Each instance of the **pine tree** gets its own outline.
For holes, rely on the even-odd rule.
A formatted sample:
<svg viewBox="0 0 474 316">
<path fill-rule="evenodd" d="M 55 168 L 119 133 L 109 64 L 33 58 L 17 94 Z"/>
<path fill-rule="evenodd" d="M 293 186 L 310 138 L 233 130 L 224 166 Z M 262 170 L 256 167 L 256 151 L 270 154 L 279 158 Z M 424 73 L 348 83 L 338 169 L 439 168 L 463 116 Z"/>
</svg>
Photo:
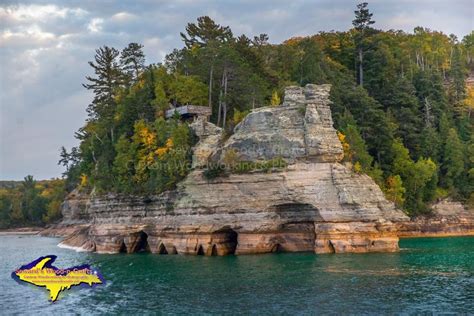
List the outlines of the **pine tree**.
<svg viewBox="0 0 474 316">
<path fill-rule="evenodd" d="M 466 85 L 465 80 L 467 76 L 467 70 L 465 66 L 465 60 L 462 55 L 459 45 L 455 45 L 454 48 L 450 73 L 451 81 L 451 88 L 454 100 L 456 104 L 460 104 L 460 102 L 464 100 L 466 96 Z"/>
<path fill-rule="evenodd" d="M 86 89 L 94 91 L 94 98 L 92 103 L 87 109 L 91 119 L 95 119 L 110 118 L 113 114 L 115 104 L 114 97 L 117 90 L 121 84 L 123 77 L 117 59 L 119 52 L 114 48 L 106 46 L 96 49 L 95 62 L 90 61 L 89 64 L 94 70 L 96 77 L 85 76 L 89 83 L 83 85 Z"/>
<path fill-rule="evenodd" d="M 442 167 L 443 179 L 442 183 L 443 183 L 445 188 L 451 189 L 455 184 L 458 178 L 462 173 L 464 169 L 464 156 L 463 151 L 464 147 L 455 129 L 454 128 L 450 128 L 447 135 L 446 142 L 444 146 Z"/>
<path fill-rule="evenodd" d="M 356 38 L 356 44 L 358 57 L 359 71 L 359 85 L 363 86 L 363 53 L 364 55 L 363 41 L 367 31 L 371 25 L 375 23 L 372 19 L 373 14 L 369 12 L 368 7 L 367 9 L 368 3 L 364 2 L 357 5 L 357 10 L 353 12 L 355 13 L 355 18 L 352 22 L 353 25 L 358 32 Z"/>
<path fill-rule="evenodd" d="M 124 73 L 126 74 L 127 78 L 130 83 L 136 82 L 138 80 L 140 73 L 144 70 L 145 64 L 145 56 L 143 50 L 143 45 L 136 43 L 129 43 L 127 47 L 123 49 L 120 55 L 120 64 Z"/>
<path fill-rule="evenodd" d="M 197 24 L 193 23 L 188 23 L 186 27 L 186 33 L 180 33 L 181 36 L 187 48 L 191 48 L 195 45 L 199 47 L 205 46 L 210 42 L 214 41 L 223 43 L 228 42 L 233 38 L 232 30 L 227 26 L 225 27 L 215 23 L 209 16 L 202 16 L 197 19 Z"/>
</svg>

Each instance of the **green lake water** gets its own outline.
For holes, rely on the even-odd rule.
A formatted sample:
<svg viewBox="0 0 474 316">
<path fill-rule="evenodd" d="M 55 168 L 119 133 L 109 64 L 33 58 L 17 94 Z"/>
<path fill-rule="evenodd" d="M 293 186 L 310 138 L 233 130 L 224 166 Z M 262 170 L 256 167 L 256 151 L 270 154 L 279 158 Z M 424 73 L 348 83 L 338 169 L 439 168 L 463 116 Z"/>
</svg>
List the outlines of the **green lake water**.
<svg viewBox="0 0 474 316">
<path fill-rule="evenodd" d="M 259 315 L 292 314 L 422 314 L 441 313 L 474 314 L 474 237 L 404 239 L 400 241 L 401 252 L 390 254 L 359 254 L 317 255 L 309 253 L 299 254 L 278 254 L 216 257 L 140 254 L 102 255 L 76 252 L 56 247 L 59 239 L 31 236 L 0 236 L 0 314 L 126 314 L 130 315 L 155 314 L 251 314 Z M 47 290 L 30 285 L 20 285 L 11 278 L 11 273 L 19 267 L 44 255 L 58 255 L 55 267 L 64 268 L 87 263 L 101 272 L 107 283 L 92 289 L 79 287 L 67 290 L 56 303 L 47 302 Z"/>
</svg>

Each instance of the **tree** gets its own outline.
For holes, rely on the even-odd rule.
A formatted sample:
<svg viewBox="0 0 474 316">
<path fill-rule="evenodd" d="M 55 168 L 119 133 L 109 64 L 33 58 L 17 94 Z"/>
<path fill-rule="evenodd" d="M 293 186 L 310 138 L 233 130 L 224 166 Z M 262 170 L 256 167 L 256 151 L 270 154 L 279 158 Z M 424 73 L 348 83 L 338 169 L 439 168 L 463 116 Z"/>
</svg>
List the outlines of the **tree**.
<svg viewBox="0 0 474 316">
<path fill-rule="evenodd" d="M 392 174 L 395 175 L 399 175 L 406 190 L 405 201 L 404 206 L 410 215 L 414 215 L 428 211 L 423 201 L 424 194 L 426 194 L 425 187 L 436 174 L 437 168 L 435 163 L 430 159 L 421 158 L 415 163 L 410 157 L 409 151 L 403 144 L 400 139 L 396 139 L 393 144 L 393 151 L 394 156 Z"/>
<path fill-rule="evenodd" d="M 394 175 L 396 176 L 389 176 L 386 181 L 386 187 L 385 194 L 388 200 L 394 202 L 397 207 L 402 207 L 405 200 L 404 196 L 406 191 L 406 190 L 403 186 L 403 182 L 400 176 L 398 175 Z"/>
<path fill-rule="evenodd" d="M 464 147 L 458 136 L 457 132 L 454 128 L 450 128 L 447 135 L 446 142 L 444 146 L 443 157 L 443 161 L 441 170 L 443 175 L 443 183 L 445 188 L 451 189 L 454 185 L 458 178 L 462 173 L 464 169 L 464 158 L 463 151 Z"/>
<path fill-rule="evenodd" d="M 170 85 L 170 97 L 178 103 L 184 105 L 205 105 L 207 101 L 207 93 L 208 93 L 206 85 L 199 80 L 197 76 L 188 76 L 176 75 L 174 79 Z"/>
<path fill-rule="evenodd" d="M 129 43 L 127 47 L 122 50 L 120 57 L 120 64 L 124 73 L 125 73 L 129 82 L 135 82 L 138 80 L 140 73 L 144 70 L 145 64 L 145 56 L 143 50 L 143 45 L 136 43 Z"/>
<path fill-rule="evenodd" d="M 84 84 L 83 85 L 86 89 L 94 91 L 94 99 L 92 103 L 88 108 L 88 112 L 91 119 L 110 118 L 113 114 L 114 106 L 115 104 L 114 99 L 115 93 L 122 82 L 122 74 L 117 59 L 119 52 L 114 48 L 106 46 L 96 49 L 95 62 L 89 62 L 89 64 L 94 70 L 96 77 L 85 76 L 90 83 Z"/>
<path fill-rule="evenodd" d="M 356 46 L 358 55 L 359 71 L 359 85 L 363 86 L 363 56 L 364 50 L 363 45 L 363 41 L 367 31 L 371 25 L 375 23 L 372 19 L 373 14 L 369 12 L 368 7 L 367 9 L 368 3 L 364 2 L 357 5 L 357 10 L 353 12 L 355 13 L 355 19 L 351 22 L 357 31 L 356 40 Z"/>
<path fill-rule="evenodd" d="M 37 224 L 41 223 L 42 218 L 46 211 L 46 201 L 43 197 L 39 195 L 39 191 L 36 187 L 37 183 L 31 175 L 27 175 L 24 179 L 21 186 L 22 197 L 21 202 L 21 210 L 24 218 L 33 223 Z"/>
<path fill-rule="evenodd" d="M 267 34 L 263 33 L 258 36 L 254 36 L 254 38 L 252 42 L 253 45 L 257 46 L 261 46 L 268 45 L 268 42 L 269 38 Z"/>
<path fill-rule="evenodd" d="M 451 82 L 451 88 L 454 100 L 456 104 L 460 104 L 464 100 L 466 96 L 466 85 L 465 80 L 467 76 L 467 70 L 465 66 L 465 60 L 461 53 L 461 49 L 458 44 L 454 46 L 451 68 L 450 72 Z"/>
<path fill-rule="evenodd" d="M 313 40 L 309 38 L 306 38 L 299 42 L 297 46 L 300 51 L 299 54 L 299 60 L 298 67 L 294 76 L 295 81 L 299 82 L 300 85 L 303 86 L 309 83 L 313 83 L 318 84 L 325 82 L 326 77 L 322 69 L 323 54 L 317 43 Z"/>
<path fill-rule="evenodd" d="M 281 101 L 277 91 L 275 89 L 272 93 L 271 100 L 271 106 L 279 106 L 281 103 Z"/>
<path fill-rule="evenodd" d="M 188 49 L 192 48 L 195 45 L 199 47 L 206 46 L 209 42 L 214 41 L 223 43 L 228 42 L 233 38 L 232 30 L 227 26 L 225 27 L 215 23 L 209 16 L 202 16 L 197 18 L 197 24 L 193 23 L 188 23 L 186 27 L 186 34 L 181 32 L 180 34 L 185 44 Z"/>
</svg>

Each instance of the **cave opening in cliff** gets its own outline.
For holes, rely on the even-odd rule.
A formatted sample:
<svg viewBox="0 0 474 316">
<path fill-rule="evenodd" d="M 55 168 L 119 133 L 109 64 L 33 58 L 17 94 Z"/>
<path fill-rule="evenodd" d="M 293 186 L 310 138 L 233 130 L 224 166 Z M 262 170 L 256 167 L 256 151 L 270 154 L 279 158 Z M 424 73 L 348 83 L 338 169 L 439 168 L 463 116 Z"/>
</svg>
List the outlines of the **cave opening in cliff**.
<svg viewBox="0 0 474 316">
<path fill-rule="evenodd" d="M 232 229 L 230 228 L 225 228 L 215 232 L 217 234 L 222 234 L 223 242 L 222 241 L 223 246 L 219 246 L 224 255 L 225 254 L 230 255 L 235 254 L 238 244 L 238 233 Z M 214 254 L 214 247 L 212 250 L 213 256 Z M 214 255 L 217 255 L 217 249 L 215 249 L 216 254 Z"/>
<path fill-rule="evenodd" d="M 204 255 L 204 251 L 202 245 L 200 245 L 197 251 L 197 255 Z"/>
<path fill-rule="evenodd" d="M 120 246 L 119 253 L 127 253 L 127 249 L 124 241 L 122 241 Z"/>
<path fill-rule="evenodd" d="M 272 248 L 271 252 L 274 253 L 279 253 L 283 252 L 283 249 L 281 245 L 279 244 L 275 244 Z"/>
<path fill-rule="evenodd" d="M 218 255 L 217 250 L 217 249 L 216 245 L 213 245 L 212 247 L 211 256 L 216 256 Z"/>
<path fill-rule="evenodd" d="M 151 252 L 150 249 L 150 247 L 148 243 L 148 236 L 145 232 L 141 231 L 138 236 L 137 238 L 137 242 L 135 247 L 134 252 Z"/>
<path fill-rule="evenodd" d="M 168 254 L 168 252 L 164 244 L 162 242 L 159 247 L 158 253 L 161 254 Z"/>
</svg>

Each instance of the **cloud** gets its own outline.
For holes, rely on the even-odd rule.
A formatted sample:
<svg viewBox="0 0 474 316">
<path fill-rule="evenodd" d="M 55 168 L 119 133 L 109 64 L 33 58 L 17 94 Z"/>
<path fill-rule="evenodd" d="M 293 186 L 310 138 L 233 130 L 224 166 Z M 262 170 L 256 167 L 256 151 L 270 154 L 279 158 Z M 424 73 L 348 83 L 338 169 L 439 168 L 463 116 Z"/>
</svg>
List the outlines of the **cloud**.
<svg viewBox="0 0 474 316">
<path fill-rule="evenodd" d="M 136 20 L 138 18 L 136 15 L 126 12 L 121 12 L 114 14 L 111 18 L 112 21 L 123 22 L 127 22 Z"/>
<path fill-rule="evenodd" d="M 243 33 L 250 37 L 267 32 L 272 43 L 281 42 L 290 37 L 314 34 L 319 31 L 346 30 L 351 27 L 354 9 L 358 1 L 352 0 L 300 0 L 224 1 L 204 0 L 200 1 L 188 0 L 163 1 L 147 0 L 67 0 L 1 0 L 0 12 L 0 179 L 20 179 L 27 174 L 32 174 L 39 178 L 47 178 L 60 175 L 61 169 L 56 165 L 59 147 L 78 145 L 73 135 L 83 124 L 86 117 L 86 108 L 91 99 L 91 94 L 81 86 L 85 76 L 91 74 L 87 61 L 92 60 L 96 47 L 107 45 L 122 48 L 132 41 L 144 44 L 147 62 L 159 62 L 174 48 L 183 46 L 179 35 L 188 23 L 203 15 L 209 15 L 221 25 L 229 25 L 237 36 Z M 461 38 L 473 29 L 473 9 L 471 0 L 444 1 L 372 0 L 369 5 L 376 21 L 375 26 L 382 29 L 400 29 L 411 31 L 418 25 L 456 34 Z"/>
<path fill-rule="evenodd" d="M 97 33 L 101 31 L 102 31 L 102 26 L 104 22 L 105 21 L 101 18 L 94 18 L 88 23 L 87 28 L 88 30 L 93 33 Z"/>
</svg>

